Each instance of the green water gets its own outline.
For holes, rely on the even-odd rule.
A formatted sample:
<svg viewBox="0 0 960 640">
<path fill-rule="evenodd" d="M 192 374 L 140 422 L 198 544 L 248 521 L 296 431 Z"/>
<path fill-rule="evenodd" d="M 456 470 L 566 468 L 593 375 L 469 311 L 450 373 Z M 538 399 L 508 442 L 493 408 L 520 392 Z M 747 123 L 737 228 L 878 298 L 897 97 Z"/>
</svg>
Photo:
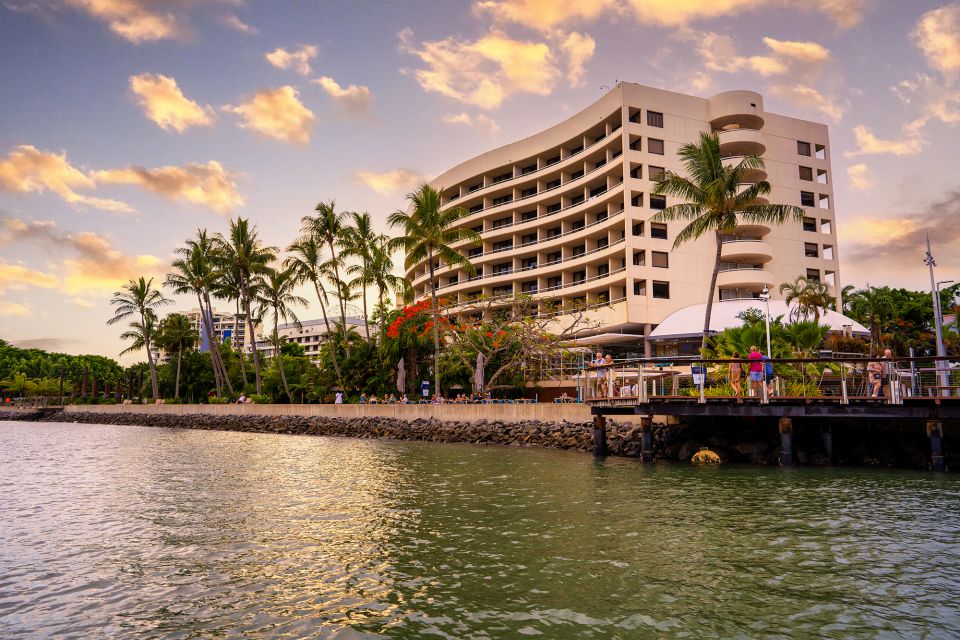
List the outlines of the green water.
<svg viewBox="0 0 960 640">
<path fill-rule="evenodd" d="M 86 425 L 0 423 L 0 638 L 101 638 L 500 638 L 959 637 L 960 627 L 960 480 L 928 473 L 837 469 L 697 468 L 675 465 L 644 466 L 632 458 L 596 461 L 578 452 Z"/>
</svg>

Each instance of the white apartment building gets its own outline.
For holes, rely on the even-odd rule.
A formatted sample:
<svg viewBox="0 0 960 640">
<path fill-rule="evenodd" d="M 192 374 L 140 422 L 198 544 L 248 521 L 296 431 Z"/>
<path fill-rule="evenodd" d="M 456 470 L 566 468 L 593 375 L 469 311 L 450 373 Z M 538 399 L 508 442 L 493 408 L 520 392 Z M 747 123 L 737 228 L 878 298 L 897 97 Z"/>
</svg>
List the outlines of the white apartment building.
<svg viewBox="0 0 960 640">
<path fill-rule="evenodd" d="M 217 344 L 222 343 L 225 339 L 233 337 L 235 317 L 237 322 L 236 331 L 236 337 L 233 341 L 233 345 L 243 348 L 246 353 L 251 353 L 252 347 L 246 338 L 246 328 L 245 314 L 238 315 L 228 312 L 224 312 L 213 309 L 213 331 Z M 193 308 L 182 314 L 190 320 L 199 337 L 198 349 L 204 352 L 209 351 L 209 346 L 206 341 L 201 324 L 201 314 L 199 308 Z M 169 358 L 159 347 L 151 346 L 151 352 L 155 362 L 166 362 Z M 255 331 L 259 330 L 259 325 L 254 326 Z"/>
<path fill-rule="evenodd" d="M 641 343 L 649 356 L 652 346 L 647 339 L 658 325 L 683 308 L 704 304 L 717 250 L 712 233 L 673 249 L 674 238 L 686 223 L 654 223 L 649 218 L 675 201 L 649 193 L 663 170 L 683 171 L 676 151 L 705 132 L 717 132 L 722 155 L 732 163 L 745 155 L 759 155 L 765 160 L 765 170 L 752 172 L 749 181 L 767 180 L 772 188 L 768 201 L 805 207 L 805 220 L 781 225 L 741 224 L 722 241 L 717 302 L 757 298 L 765 286 L 779 299 L 779 285 L 804 275 L 830 284 L 839 299 L 840 284 L 828 130 L 825 125 L 766 112 L 761 94 L 750 91 L 731 91 L 703 98 L 623 82 L 583 111 L 537 134 L 470 159 L 442 173 L 430 184 L 441 190 L 444 206 L 460 206 L 470 213 L 460 224 L 481 233 L 482 243 L 461 242 L 457 248 L 478 270 L 472 278 L 461 268 L 435 263 L 438 292 L 453 305 L 462 305 L 481 296 L 505 302 L 522 293 L 552 304 L 552 312 L 586 304 L 602 332 L 632 337 L 635 353 Z M 418 300 L 430 294 L 426 261 L 406 271 Z"/>
<path fill-rule="evenodd" d="M 326 324 L 323 319 L 302 320 L 299 325 L 292 323 L 280 324 L 277 331 L 281 341 L 294 343 L 302 345 L 306 356 L 310 357 L 312 362 L 317 363 L 321 344 L 326 341 L 328 334 L 326 328 Z M 257 350 L 267 357 L 272 357 L 274 353 L 273 345 L 269 337 L 261 334 L 257 340 Z M 348 329 L 352 328 L 361 336 L 366 337 L 364 319 L 359 317 L 346 317 L 345 322 Z M 334 318 L 330 318 L 331 329 L 333 329 Z"/>
</svg>

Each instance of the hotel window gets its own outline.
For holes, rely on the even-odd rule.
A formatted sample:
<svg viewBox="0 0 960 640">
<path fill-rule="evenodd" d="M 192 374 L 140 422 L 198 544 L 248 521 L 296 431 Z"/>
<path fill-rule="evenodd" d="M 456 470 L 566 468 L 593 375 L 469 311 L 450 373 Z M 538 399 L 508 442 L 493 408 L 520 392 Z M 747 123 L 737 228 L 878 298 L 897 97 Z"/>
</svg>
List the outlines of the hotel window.
<svg viewBox="0 0 960 640">
<path fill-rule="evenodd" d="M 815 144 L 815 157 L 822 160 L 825 159 L 825 145 Z"/>
<path fill-rule="evenodd" d="M 524 222 L 533 220 L 537 218 L 537 214 L 536 210 L 529 210 L 531 211 L 521 212 L 521 221 Z"/>
<path fill-rule="evenodd" d="M 648 171 L 648 176 L 649 180 L 654 181 L 661 180 L 666 170 L 662 167 L 656 166 L 649 166 Z"/>
<path fill-rule="evenodd" d="M 632 234 L 635 236 L 644 236 L 644 222 L 635 222 L 632 226 Z"/>
<path fill-rule="evenodd" d="M 583 151 L 584 147 L 583 145 L 580 145 L 576 147 L 572 149 L 571 148 L 570 154 L 571 156 L 579 153 Z"/>
<path fill-rule="evenodd" d="M 819 257 L 818 245 L 815 243 L 805 243 L 804 247 L 805 257 L 814 258 Z"/>
<path fill-rule="evenodd" d="M 497 229 L 510 226 L 512 223 L 512 217 L 505 217 L 493 221 L 492 225 L 492 229 Z"/>
<path fill-rule="evenodd" d="M 570 206 L 574 206 L 584 202 L 584 197 L 582 194 L 578 194 L 580 195 L 575 196 L 571 199 Z"/>
<path fill-rule="evenodd" d="M 639 124 L 641 121 L 641 112 L 640 108 L 638 110 L 630 114 L 629 119 L 630 122 Z"/>
<path fill-rule="evenodd" d="M 547 264 L 553 264 L 557 263 L 562 262 L 562 256 L 561 252 L 557 251 L 558 252 L 552 252 L 547 255 Z"/>
<path fill-rule="evenodd" d="M 607 162 L 605 158 L 600 158 L 602 159 L 597 160 L 594 166 L 595 169 L 604 166 Z"/>
<path fill-rule="evenodd" d="M 531 234 L 523 235 L 521 238 L 521 245 L 528 245 L 533 244 L 537 242 L 537 236 L 536 232 Z"/>
<path fill-rule="evenodd" d="M 666 208 L 666 196 L 658 195 L 651 195 L 649 199 L 649 205 L 651 209 L 656 210 L 662 210 Z"/>
<path fill-rule="evenodd" d="M 820 184 L 828 184 L 828 176 L 826 170 L 818 169 L 817 172 L 817 182 Z"/>
<path fill-rule="evenodd" d="M 634 194 L 631 198 L 631 205 L 637 207 L 643 206 L 643 193 Z"/>
<path fill-rule="evenodd" d="M 633 266 L 645 266 L 645 250 L 641 250 L 639 251 L 635 251 L 633 255 Z"/>
<path fill-rule="evenodd" d="M 562 232 L 560 227 L 555 227 L 547 230 L 546 234 L 548 239 L 560 236 Z"/>
<path fill-rule="evenodd" d="M 829 271 L 824 271 L 824 283 L 830 286 L 835 286 L 836 280 L 835 272 Z"/>
<path fill-rule="evenodd" d="M 820 271 L 817 269 L 806 269 L 806 275 L 807 279 L 817 282 L 820 282 Z"/>
<path fill-rule="evenodd" d="M 585 228 L 585 219 L 581 219 L 571 222 L 571 230 L 576 231 Z"/>
<path fill-rule="evenodd" d="M 531 257 L 522 259 L 521 264 L 521 269 L 532 269 L 537 267 L 537 257 Z"/>
<path fill-rule="evenodd" d="M 652 127 L 663 128 L 663 114 L 659 112 L 647 111 L 647 125 Z"/>
<path fill-rule="evenodd" d="M 655 298 L 666 299 L 670 299 L 669 283 L 661 281 L 652 281 L 652 296 Z"/>
<path fill-rule="evenodd" d="M 642 137 L 638 137 L 631 141 L 629 147 L 631 150 L 638 151 L 642 151 Z"/>
<path fill-rule="evenodd" d="M 484 183 L 480 182 L 482 183 L 476 183 L 472 185 L 468 188 L 468 192 L 473 192 L 478 190 L 482 188 Z"/>
<path fill-rule="evenodd" d="M 512 173 L 506 173 L 496 176 L 492 179 L 492 183 L 496 184 L 497 183 L 505 181 L 510 179 L 513 177 Z"/>
<path fill-rule="evenodd" d="M 558 179 L 553 180 L 546 183 L 546 189 L 552 189 L 560 186 L 561 185 L 561 181 L 558 177 Z"/>
<path fill-rule="evenodd" d="M 530 197 L 536 195 L 537 191 L 536 187 L 531 187 L 521 191 L 521 197 L 523 198 Z"/>
<path fill-rule="evenodd" d="M 802 191 L 800 193 L 801 205 L 807 207 L 815 207 L 815 202 L 814 195 L 812 192 Z"/>
<path fill-rule="evenodd" d="M 532 280 L 534 281 L 529 281 L 522 283 L 521 288 L 522 293 L 537 293 L 537 280 Z"/>
<path fill-rule="evenodd" d="M 492 296 L 508 296 L 513 294 L 512 286 L 505 286 L 495 287 L 492 291 Z"/>
<path fill-rule="evenodd" d="M 809 142 L 799 141 L 797 143 L 798 154 L 807 157 L 811 156 L 811 146 Z"/>
<path fill-rule="evenodd" d="M 826 194 L 818 194 L 818 200 L 819 208 L 824 209 L 830 209 L 830 196 Z"/>
<path fill-rule="evenodd" d="M 449 285 L 453 285 L 458 283 L 458 275 L 453 275 L 449 277 L 448 282 Z"/>
<path fill-rule="evenodd" d="M 609 302 L 609 291 L 599 292 L 597 298 L 597 303 L 602 304 Z"/>
<path fill-rule="evenodd" d="M 813 181 L 813 173 L 811 167 L 799 166 L 799 176 L 800 180 L 809 181 Z"/>
<path fill-rule="evenodd" d="M 609 246 L 609 241 L 607 237 L 603 237 L 598 239 L 596 244 L 596 248 L 599 249 L 605 248 Z"/>
<path fill-rule="evenodd" d="M 534 164 L 522 168 L 521 171 L 521 175 L 524 175 L 535 172 L 537 170 L 537 166 L 538 165 Z"/>
<path fill-rule="evenodd" d="M 512 201 L 512 195 L 507 195 L 501 196 L 493 199 L 492 204 L 494 206 L 496 206 L 507 203 Z"/>
<path fill-rule="evenodd" d="M 557 156 L 552 157 L 547 160 L 544 166 L 546 167 L 560 162 L 561 158 L 558 154 Z"/>
<path fill-rule="evenodd" d="M 561 276 L 555 276 L 547 279 L 547 289 L 553 289 L 562 287 L 562 280 Z"/>
<path fill-rule="evenodd" d="M 646 280 L 635 280 L 633 283 L 633 289 L 634 295 L 639 296 L 646 296 Z"/>
<path fill-rule="evenodd" d="M 593 188 L 590 190 L 589 194 L 591 198 L 595 197 L 607 191 L 607 187 L 604 185 Z"/>
<path fill-rule="evenodd" d="M 482 211 L 484 207 L 482 203 L 473 206 L 469 208 L 469 213 L 474 213 Z"/>
<path fill-rule="evenodd" d="M 648 152 L 652 154 L 664 155 L 664 141 L 658 139 L 648 138 Z"/>
<path fill-rule="evenodd" d="M 596 223 L 604 220 L 608 218 L 608 213 L 605 211 L 601 211 L 596 214 L 595 219 Z"/>
<path fill-rule="evenodd" d="M 653 267 L 662 268 L 669 268 L 669 261 L 668 252 L 651 251 L 651 263 Z"/>
<path fill-rule="evenodd" d="M 473 229 L 471 230 L 478 234 L 483 232 L 483 225 L 482 223 L 471 228 Z"/>
<path fill-rule="evenodd" d="M 508 250 L 513 248 L 513 241 L 514 240 L 510 239 L 505 240 L 493 243 L 492 248 L 493 251 L 501 251 Z"/>
<path fill-rule="evenodd" d="M 478 257 L 483 255 L 483 251 L 482 247 L 475 247 L 468 250 L 468 258 L 473 258 Z"/>
<path fill-rule="evenodd" d="M 500 263 L 493 266 L 493 275 L 499 275 L 506 274 L 512 272 L 512 263 L 508 262 L 504 263 Z"/>
<path fill-rule="evenodd" d="M 572 284 L 580 284 L 586 281 L 586 270 L 582 270 L 572 273 Z"/>
<path fill-rule="evenodd" d="M 829 260 L 833 260 L 834 256 L 833 247 L 830 245 L 823 245 L 823 249 L 822 256 L 825 259 Z"/>
<path fill-rule="evenodd" d="M 629 174 L 631 178 L 639 179 L 642 178 L 642 171 L 643 165 L 641 164 L 636 166 L 631 169 Z"/>
<path fill-rule="evenodd" d="M 553 213 L 557 212 L 561 210 L 561 203 L 553 203 L 555 204 L 548 205 L 546 208 L 546 213 L 550 214 Z"/>
<path fill-rule="evenodd" d="M 826 219 L 821 219 L 821 225 L 820 232 L 826 234 L 832 234 L 832 224 L 830 220 Z"/>
<path fill-rule="evenodd" d="M 667 225 L 663 223 L 651 223 L 650 227 L 651 233 L 651 238 L 663 239 L 667 239 L 668 236 L 667 231 Z"/>
<path fill-rule="evenodd" d="M 571 252 L 572 257 L 578 257 L 584 255 L 586 251 L 585 249 L 585 245 L 579 245 L 572 248 L 572 254 Z"/>
<path fill-rule="evenodd" d="M 817 232 L 817 224 L 816 219 L 808 217 L 803 217 L 802 227 L 804 231 L 813 232 Z"/>
<path fill-rule="evenodd" d="M 597 271 L 597 277 L 603 277 L 609 275 L 609 264 L 603 264 L 598 266 Z"/>
<path fill-rule="evenodd" d="M 581 169 L 571 174 L 570 179 L 571 181 L 574 180 L 581 178 L 585 173 L 583 169 Z"/>
</svg>

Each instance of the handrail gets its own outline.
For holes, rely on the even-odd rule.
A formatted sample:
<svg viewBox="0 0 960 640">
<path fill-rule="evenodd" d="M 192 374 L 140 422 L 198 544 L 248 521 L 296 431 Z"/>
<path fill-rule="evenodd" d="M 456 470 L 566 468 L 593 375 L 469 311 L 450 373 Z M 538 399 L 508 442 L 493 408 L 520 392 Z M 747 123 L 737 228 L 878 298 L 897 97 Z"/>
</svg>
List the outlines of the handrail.
<svg viewBox="0 0 960 640">
<path fill-rule="evenodd" d="M 551 287 L 545 287 L 532 292 L 521 292 L 521 295 L 528 295 L 532 296 L 544 293 L 562 290 L 601 280 L 623 272 L 627 269 L 624 267 L 620 267 L 605 274 L 594 276 L 573 282 L 565 283 Z M 484 300 L 493 301 L 513 297 L 517 294 L 511 293 L 501 295 L 489 296 Z M 456 307 L 474 301 L 469 299 L 463 302 L 451 303 L 448 307 Z M 484 276 L 489 278 L 495 275 Z M 505 273 L 496 275 L 508 275 Z M 444 287 L 438 287 L 439 290 Z"/>
</svg>

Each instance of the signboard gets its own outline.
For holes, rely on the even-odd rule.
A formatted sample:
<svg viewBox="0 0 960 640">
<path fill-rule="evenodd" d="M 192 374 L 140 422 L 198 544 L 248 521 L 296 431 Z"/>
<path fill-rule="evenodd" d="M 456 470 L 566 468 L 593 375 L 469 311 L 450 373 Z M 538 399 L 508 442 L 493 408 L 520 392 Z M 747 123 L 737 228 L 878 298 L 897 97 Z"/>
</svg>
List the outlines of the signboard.
<svg viewBox="0 0 960 640">
<path fill-rule="evenodd" d="M 421 389 L 423 398 L 429 398 L 430 394 L 430 382 L 425 380 L 421 382 Z"/>
</svg>

